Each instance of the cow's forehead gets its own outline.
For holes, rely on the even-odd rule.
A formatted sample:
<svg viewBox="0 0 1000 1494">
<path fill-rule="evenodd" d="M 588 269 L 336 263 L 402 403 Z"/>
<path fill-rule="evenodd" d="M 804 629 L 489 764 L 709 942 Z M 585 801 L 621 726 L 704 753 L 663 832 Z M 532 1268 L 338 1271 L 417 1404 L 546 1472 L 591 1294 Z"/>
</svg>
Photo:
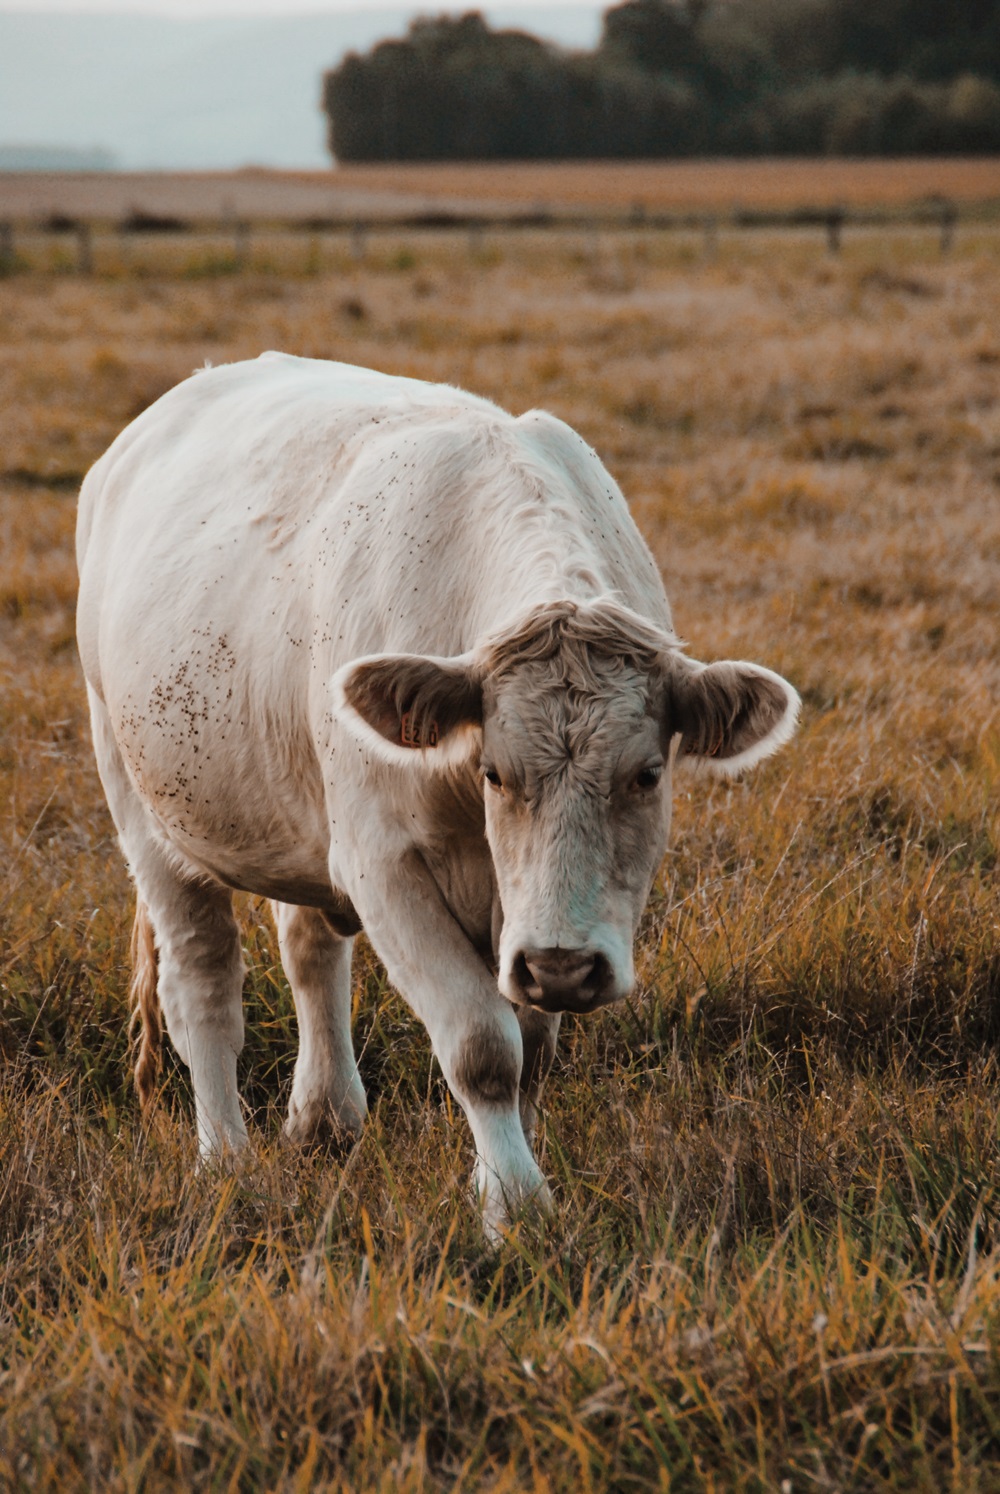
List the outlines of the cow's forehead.
<svg viewBox="0 0 1000 1494">
<path fill-rule="evenodd" d="M 545 742 L 574 757 L 607 753 L 617 758 L 632 740 L 640 750 L 657 737 L 656 712 L 657 680 L 628 661 L 605 656 L 585 660 L 561 652 L 550 659 L 526 662 L 491 682 L 485 700 L 484 728 L 486 747 L 536 755 Z"/>
</svg>

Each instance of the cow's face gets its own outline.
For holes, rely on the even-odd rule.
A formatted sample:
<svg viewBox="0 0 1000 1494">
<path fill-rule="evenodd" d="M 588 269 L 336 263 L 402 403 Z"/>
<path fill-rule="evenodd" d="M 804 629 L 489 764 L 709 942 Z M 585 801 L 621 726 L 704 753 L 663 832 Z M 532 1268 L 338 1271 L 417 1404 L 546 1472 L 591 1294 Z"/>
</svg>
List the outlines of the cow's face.
<svg viewBox="0 0 1000 1494">
<path fill-rule="evenodd" d="M 768 756 L 793 733 L 799 698 L 785 680 L 760 666 L 742 663 L 699 664 L 684 657 L 675 639 L 604 599 L 590 604 L 556 603 L 539 608 L 518 626 L 467 655 L 450 659 L 381 655 L 355 662 L 339 672 L 334 683 L 337 713 L 384 761 L 429 772 L 460 763 L 481 774 L 486 826 L 503 917 L 498 950 L 500 988 L 510 1001 L 551 1011 L 586 1011 L 628 993 L 634 981 L 631 942 L 667 841 L 670 818 L 670 767 L 673 756 L 687 757 L 732 775 Z"/>
<path fill-rule="evenodd" d="M 527 663 L 484 685 L 481 760 L 486 822 L 503 916 L 498 955 L 500 989 L 512 1002 L 539 1006 L 549 1011 L 587 1010 L 628 993 L 634 981 L 632 945 L 636 927 L 667 844 L 670 816 L 670 733 L 665 720 L 662 679 L 570 644 L 546 660 Z"/>
</svg>

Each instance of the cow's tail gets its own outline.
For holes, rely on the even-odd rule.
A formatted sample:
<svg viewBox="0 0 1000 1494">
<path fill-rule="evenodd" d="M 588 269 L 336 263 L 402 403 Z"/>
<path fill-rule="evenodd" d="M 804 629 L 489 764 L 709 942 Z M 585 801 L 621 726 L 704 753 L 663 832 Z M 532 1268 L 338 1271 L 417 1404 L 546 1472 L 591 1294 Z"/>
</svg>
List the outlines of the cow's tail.
<svg viewBox="0 0 1000 1494">
<path fill-rule="evenodd" d="M 147 905 L 138 897 L 131 939 L 132 978 L 129 992 L 131 1012 L 130 1033 L 135 1044 L 134 1080 L 142 1111 L 148 1113 L 156 1093 L 162 1049 L 162 1023 L 157 991 L 157 957 L 152 924 Z"/>
</svg>

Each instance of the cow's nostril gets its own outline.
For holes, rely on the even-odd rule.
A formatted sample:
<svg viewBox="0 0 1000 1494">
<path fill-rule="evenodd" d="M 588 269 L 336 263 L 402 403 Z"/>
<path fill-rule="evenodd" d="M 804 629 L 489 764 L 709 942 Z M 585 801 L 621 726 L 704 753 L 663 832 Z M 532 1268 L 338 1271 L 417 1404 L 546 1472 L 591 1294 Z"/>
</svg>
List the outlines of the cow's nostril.
<svg viewBox="0 0 1000 1494">
<path fill-rule="evenodd" d="M 544 989 L 555 991 L 576 990 L 584 984 L 593 971 L 597 957 L 584 951 L 546 950 L 542 951 L 524 951 L 523 958 L 527 969 L 537 985 Z"/>
<path fill-rule="evenodd" d="M 614 983 L 614 976 L 611 963 L 603 953 L 597 953 L 594 959 L 592 970 L 587 980 L 587 987 L 596 995 L 603 995 Z"/>
<path fill-rule="evenodd" d="M 513 978 L 519 988 L 531 997 L 535 997 L 537 990 L 537 983 L 528 966 L 523 953 L 519 953 L 513 961 L 512 970 Z"/>
<path fill-rule="evenodd" d="M 528 949 L 520 952 L 512 962 L 511 972 L 514 983 L 524 1001 L 550 1012 L 571 1011 L 586 1012 L 612 998 L 615 986 L 613 969 L 606 954 L 579 949 Z"/>
</svg>

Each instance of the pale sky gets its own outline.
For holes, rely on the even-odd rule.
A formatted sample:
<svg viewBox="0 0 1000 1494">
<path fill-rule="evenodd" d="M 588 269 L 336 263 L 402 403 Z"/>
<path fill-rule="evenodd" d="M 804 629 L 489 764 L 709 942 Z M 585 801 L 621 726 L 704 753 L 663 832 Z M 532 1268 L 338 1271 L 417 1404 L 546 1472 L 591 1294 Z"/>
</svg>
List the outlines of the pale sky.
<svg viewBox="0 0 1000 1494">
<path fill-rule="evenodd" d="M 399 0 L 0 0 L 0 13 L 36 14 L 73 13 L 178 16 L 191 17 L 268 15 L 289 17 L 297 15 L 387 10 Z M 412 10 L 432 14 L 444 11 L 489 10 L 489 0 L 420 0 L 413 0 Z M 527 12 L 534 8 L 534 0 L 506 0 L 507 4 L 522 5 Z M 581 0 L 545 0 L 546 5 L 579 4 Z"/>
<path fill-rule="evenodd" d="M 600 12 L 611 0 L 18 0 L 0 0 L 0 147 L 60 149 L 74 145 L 106 153 L 120 169 L 165 170 L 235 169 L 243 165 L 320 169 L 330 164 L 325 118 L 320 107 L 320 75 L 352 50 L 364 53 L 385 37 L 403 35 L 412 16 L 480 8 L 494 26 L 526 29 L 568 47 L 593 48 L 600 31 Z"/>
</svg>

